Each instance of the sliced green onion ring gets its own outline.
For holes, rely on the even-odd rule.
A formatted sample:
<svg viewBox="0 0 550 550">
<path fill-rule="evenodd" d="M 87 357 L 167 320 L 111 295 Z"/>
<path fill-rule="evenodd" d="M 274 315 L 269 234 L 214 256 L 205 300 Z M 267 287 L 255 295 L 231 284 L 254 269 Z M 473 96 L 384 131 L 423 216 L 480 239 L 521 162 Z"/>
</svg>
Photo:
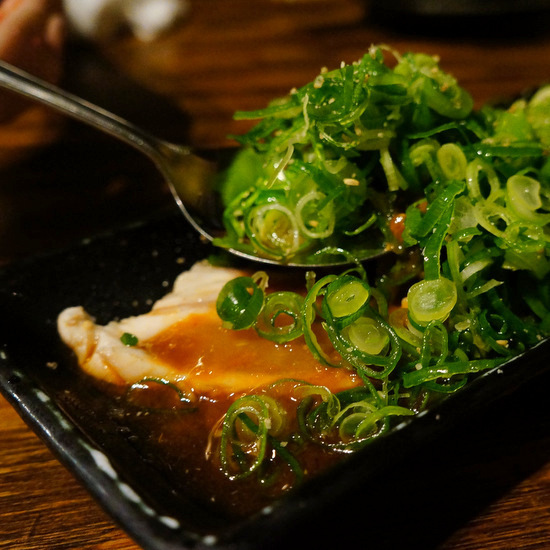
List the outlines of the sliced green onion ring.
<svg viewBox="0 0 550 550">
<path fill-rule="evenodd" d="M 310 238 L 315 239 L 321 239 L 329 237 L 334 232 L 335 220 L 333 201 L 325 201 L 326 197 L 324 194 L 317 191 L 312 191 L 300 199 L 296 205 L 296 219 L 301 233 Z"/>
<path fill-rule="evenodd" d="M 411 286 L 407 294 L 410 319 L 420 326 L 425 326 L 432 321 L 444 321 L 449 315 L 456 303 L 457 299 L 457 290 L 454 282 L 443 277 L 433 280 L 426 280 L 420 281 Z"/>
<path fill-rule="evenodd" d="M 390 338 L 388 332 L 375 319 L 368 317 L 360 317 L 347 327 L 346 338 L 359 350 L 370 355 L 380 355 L 386 350 L 390 342 Z"/>
<path fill-rule="evenodd" d="M 266 295 L 263 307 L 256 321 L 255 328 L 259 335 L 269 340 L 279 343 L 287 342 L 295 339 L 303 334 L 301 311 L 304 303 L 304 298 L 300 295 L 296 293 L 288 291 L 280 291 L 272 293 Z"/>
<path fill-rule="evenodd" d="M 225 284 L 217 298 L 216 305 L 216 310 L 225 327 L 235 330 L 240 330 L 249 328 L 253 326 L 263 306 L 264 300 L 264 293 L 252 277 L 242 276 L 231 280 Z"/>
<path fill-rule="evenodd" d="M 367 306 L 370 293 L 370 289 L 367 283 L 363 280 L 351 275 L 343 275 L 328 285 L 323 302 L 323 311 L 325 318 L 336 324 L 340 328 L 347 326 L 360 317 Z"/>
<path fill-rule="evenodd" d="M 276 203 L 270 203 L 253 208 L 248 215 L 246 221 L 246 231 L 252 243 L 264 254 L 268 257 L 283 260 L 291 257 L 300 249 L 300 235 L 297 221 L 294 213 L 286 206 Z"/>
</svg>

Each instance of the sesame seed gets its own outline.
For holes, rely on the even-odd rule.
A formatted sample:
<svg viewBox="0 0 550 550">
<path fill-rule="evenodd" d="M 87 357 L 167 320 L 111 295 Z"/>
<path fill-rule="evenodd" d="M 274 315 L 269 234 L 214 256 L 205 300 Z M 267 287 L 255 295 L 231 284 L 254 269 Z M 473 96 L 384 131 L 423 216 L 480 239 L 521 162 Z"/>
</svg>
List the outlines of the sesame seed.
<svg viewBox="0 0 550 550">
<path fill-rule="evenodd" d="M 344 178 L 344 180 L 343 181 L 345 185 L 352 186 L 357 186 L 361 183 L 356 179 L 354 178 Z"/>
</svg>

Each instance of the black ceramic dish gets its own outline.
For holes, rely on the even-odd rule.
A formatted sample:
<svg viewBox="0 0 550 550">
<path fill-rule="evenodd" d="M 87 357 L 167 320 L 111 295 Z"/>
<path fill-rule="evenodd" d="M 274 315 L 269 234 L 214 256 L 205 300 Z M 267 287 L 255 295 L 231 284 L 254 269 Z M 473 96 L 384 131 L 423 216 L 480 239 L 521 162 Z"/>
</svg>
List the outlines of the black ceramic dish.
<svg viewBox="0 0 550 550">
<path fill-rule="evenodd" d="M 83 377 L 57 335 L 55 318 L 64 307 L 81 304 L 101 322 L 149 310 L 150 302 L 164 295 L 179 272 L 210 252 L 188 229 L 178 213 L 114 234 L 104 235 L 65 252 L 18 263 L 0 273 L 0 316 L 3 326 L 0 338 L 0 389 L 20 414 L 108 512 L 136 541 L 148 550 L 180 550 L 190 548 L 293 548 L 293 542 L 305 538 L 319 548 L 368 540 L 381 548 L 388 532 L 379 526 L 394 523 L 410 530 L 403 518 L 415 517 L 410 505 L 410 494 L 418 494 L 418 487 L 406 487 L 406 481 L 434 486 L 419 480 L 431 475 L 447 476 L 446 467 L 433 470 L 434 448 L 443 448 L 458 437 L 464 442 L 486 438 L 482 431 L 469 429 L 456 433 L 452 427 L 469 422 L 475 414 L 480 427 L 491 420 L 486 405 L 518 388 L 519 384 L 545 372 L 550 346 L 544 341 L 537 349 L 481 377 L 433 411 L 423 414 L 343 462 L 340 466 L 310 482 L 256 516 L 243 521 L 233 521 L 201 504 L 190 495 L 175 490 L 166 472 L 153 457 L 142 457 L 127 430 L 108 412 L 106 398 Z M 395 533 L 385 542 L 390 549 L 398 543 Z M 453 529 L 461 514 L 444 528 Z M 424 548 L 430 548 L 430 541 L 424 536 Z M 474 514 L 475 509 L 471 506 L 462 509 Z M 503 418 L 505 408 L 496 414 Z"/>
</svg>

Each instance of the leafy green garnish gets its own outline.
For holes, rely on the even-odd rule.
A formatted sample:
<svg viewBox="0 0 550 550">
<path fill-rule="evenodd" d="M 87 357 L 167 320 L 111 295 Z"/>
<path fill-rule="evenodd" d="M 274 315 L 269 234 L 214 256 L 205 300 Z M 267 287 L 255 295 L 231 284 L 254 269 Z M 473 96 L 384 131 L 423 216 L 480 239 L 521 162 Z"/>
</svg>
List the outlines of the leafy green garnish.
<svg viewBox="0 0 550 550">
<path fill-rule="evenodd" d="M 220 246 L 248 251 L 252 247 L 260 255 L 284 262 L 299 253 L 312 253 L 324 247 L 338 245 L 352 251 L 365 246 L 366 238 L 375 243 L 397 244 L 388 228 L 388 216 L 395 208 L 395 194 L 407 190 L 414 195 L 417 186 L 408 180 L 402 156 L 404 136 L 444 125 L 450 120 L 459 121 L 471 114 L 472 100 L 453 78 L 442 71 L 433 58 L 419 54 L 401 56 L 387 48 L 373 47 L 360 61 L 332 71 L 322 71 L 314 81 L 273 102 L 265 109 L 235 115 L 239 119 L 260 119 L 246 135 L 235 137 L 244 146 L 226 175 L 221 191 L 226 209 L 224 219 L 227 235 L 215 242 Z M 393 55 L 395 62 L 393 68 L 386 63 L 385 55 Z"/>
<path fill-rule="evenodd" d="M 291 397 L 298 402 L 298 434 L 293 435 L 336 450 L 353 450 L 380 436 L 397 423 L 463 387 L 471 378 L 525 351 L 550 335 L 550 86 L 541 88 L 531 99 L 517 100 L 508 109 L 487 105 L 474 112 L 471 96 L 429 56 L 422 54 L 400 54 L 375 46 L 358 62 L 333 71 L 324 71 L 312 82 L 262 110 L 236 116 L 262 120 L 239 140 L 245 147 L 240 162 L 248 159 L 249 167 L 232 174 L 232 185 L 226 194 L 228 235 L 221 246 L 252 247 L 271 258 L 288 259 L 301 250 L 321 248 L 353 257 L 353 251 L 366 247 L 376 233 L 397 255 L 390 261 L 380 262 L 381 274 L 360 265 L 342 274 L 306 275 L 305 299 L 298 301 L 294 293 L 266 294 L 249 322 L 263 336 L 279 342 L 278 329 L 261 315 L 273 320 L 285 312 L 292 320 L 287 329 L 293 340 L 301 336 L 315 358 L 324 365 L 355 370 L 363 385 L 337 394 L 303 381 L 292 387 Z M 267 408 L 256 405 L 258 430 L 275 406 L 271 401 Z M 233 413 L 226 418 L 225 445 L 236 445 L 236 436 L 228 437 L 236 418 Z M 384 58 L 389 51 L 395 57 L 391 67 Z M 249 408 L 253 396 L 243 400 Z"/>
</svg>

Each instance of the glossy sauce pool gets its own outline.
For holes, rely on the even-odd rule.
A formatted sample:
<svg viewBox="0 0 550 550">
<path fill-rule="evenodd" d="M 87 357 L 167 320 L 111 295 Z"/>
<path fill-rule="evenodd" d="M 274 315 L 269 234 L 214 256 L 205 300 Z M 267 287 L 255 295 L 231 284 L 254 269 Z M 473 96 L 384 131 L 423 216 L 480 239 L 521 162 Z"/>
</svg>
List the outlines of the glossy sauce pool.
<svg viewBox="0 0 550 550">
<path fill-rule="evenodd" d="M 223 395 L 253 392 L 256 388 L 268 385 L 285 378 L 304 380 L 312 384 L 326 386 L 334 392 L 358 385 L 358 377 L 354 372 L 340 368 L 326 367 L 316 361 L 302 338 L 280 345 L 258 336 L 253 329 L 234 331 L 223 328 L 220 320 L 213 309 L 206 314 L 192 314 L 141 345 L 151 356 L 176 369 L 182 373 L 182 383 L 189 391 L 212 397 Z"/>
<path fill-rule="evenodd" d="M 259 481 L 256 473 L 244 479 L 231 480 L 222 471 L 219 458 L 220 423 L 231 404 L 242 395 L 265 393 L 266 388 L 283 379 L 302 380 L 315 385 L 325 386 L 334 392 L 359 386 L 361 382 L 355 373 L 346 369 L 322 366 L 314 359 L 302 338 L 281 346 L 258 336 L 254 330 L 234 331 L 223 328 L 213 309 L 208 314 L 192 314 L 150 340 L 138 344 L 153 357 L 177 369 L 183 374 L 178 386 L 189 401 L 182 401 L 174 388 L 155 382 L 145 382 L 129 389 L 111 388 L 123 421 L 133 435 L 133 443 L 144 458 L 167 472 L 176 490 L 185 493 L 233 518 L 242 518 L 258 511 L 288 490 L 295 482 L 294 475 L 286 464 L 273 463 L 269 483 Z M 304 440 L 291 446 L 307 478 L 341 460 L 341 454 Z M 296 416 L 297 400 L 292 394 L 293 382 L 286 382 L 266 391 L 287 409 L 286 424 L 282 439 L 298 431 Z"/>
</svg>

